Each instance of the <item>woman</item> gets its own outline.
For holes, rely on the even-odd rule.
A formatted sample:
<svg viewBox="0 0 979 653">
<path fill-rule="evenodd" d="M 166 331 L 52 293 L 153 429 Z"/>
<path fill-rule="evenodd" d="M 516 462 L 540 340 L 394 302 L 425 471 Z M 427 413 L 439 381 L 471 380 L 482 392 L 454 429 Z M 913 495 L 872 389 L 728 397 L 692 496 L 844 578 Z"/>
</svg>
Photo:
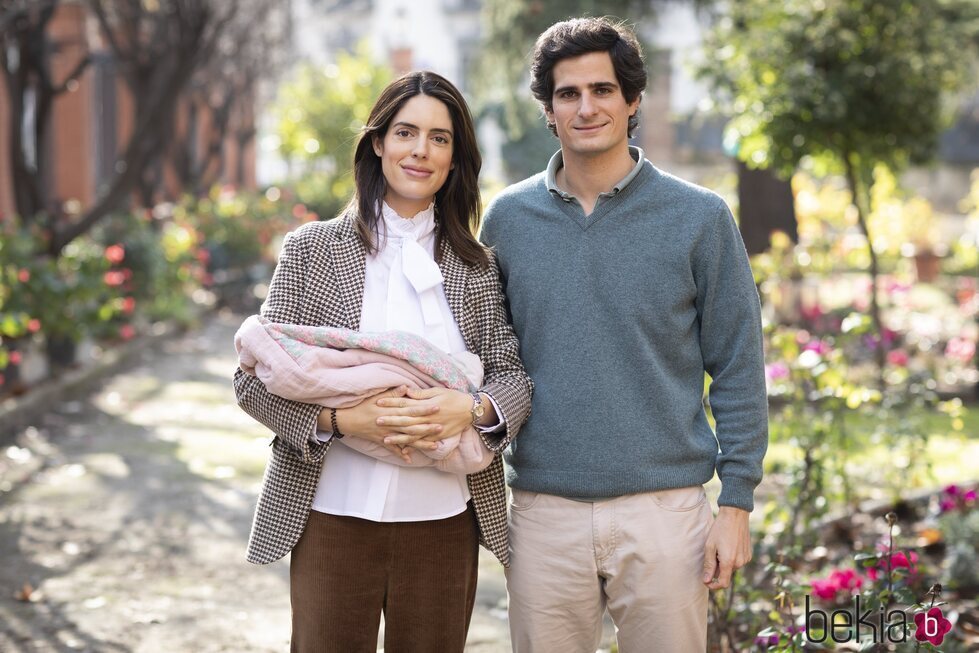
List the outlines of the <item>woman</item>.
<svg viewBox="0 0 979 653">
<path fill-rule="evenodd" d="M 499 455 L 486 470 L 465 477 L 426 467 L 402 467 L 367 456 L 337 442 L 338 437 L 361 438 L 377 444 L 424 449 L 475 424 L 486 446 L 497 453 L 507 446 L 529 414 L 532 385 L 518 357 L 518 344 L 507 317 L 495 259 L 473 236 L 481 212 L 477 181 L 481 162 L 469 109 L 457 88 L 432 72 L 413 72 L 391 83 L 379 96 L 356 148 L 354 162 L 356 193 L 344 214 L 334 221 L 308 223 L 286 237 L 261 315 L 271 322 L 340 327 L 362 331 L 404 330 L 420 335 L 448 353 L 469 350 L 481 359 L 485 374 L 478 394 L 442 388 L 407 392 L 403 386 L 369 398 L 351 408 L 334 410 L 273 396 L 256 377 L 236 371 L 235 386 L 239 406 L 276 434 L 249 542 L 248 560 L 263 565 L 291 553 L 292 651 L 375 651 L 380 615 L 385 614 L 385 651 L 462 651 L 474 602 L 478 541 L 508 565 L 503 472 Z"/>
</svg>

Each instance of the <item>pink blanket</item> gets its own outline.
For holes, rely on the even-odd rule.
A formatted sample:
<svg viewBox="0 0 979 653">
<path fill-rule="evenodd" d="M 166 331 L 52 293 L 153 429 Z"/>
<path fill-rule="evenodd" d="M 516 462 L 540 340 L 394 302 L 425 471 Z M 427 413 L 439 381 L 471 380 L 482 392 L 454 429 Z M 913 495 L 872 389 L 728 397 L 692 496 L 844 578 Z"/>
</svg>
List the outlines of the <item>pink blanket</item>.
<svg viewBox="0 0 979 653">
<path fill-rule="evenodd" d="M 334 408 L 349 407 L 376 393 L 401 385 L 415 388 L 446 387 L 466 392 L 475 391 L 482 382 L 482 366 L 477 356 L 468 352 L 449 356 L 422 338 L 406 332 L 361 333 L 347 329 L 272 323 L 258 315 L 246 319 L 234 337 L 241 370 L 260 379 L 270 392 L 284 398 Z M 494 456 L 471 426 L 461 433 L 439 441 L 438 450 L 417 450 L 410 463 L 382 445 L 352 436 L 337 440 L 343 444 L 385 462 L 411 466 L 433 466 L 442 471 L 459 474 L 471 474 L 482 470 L 492 462 Z"/>
</svg>

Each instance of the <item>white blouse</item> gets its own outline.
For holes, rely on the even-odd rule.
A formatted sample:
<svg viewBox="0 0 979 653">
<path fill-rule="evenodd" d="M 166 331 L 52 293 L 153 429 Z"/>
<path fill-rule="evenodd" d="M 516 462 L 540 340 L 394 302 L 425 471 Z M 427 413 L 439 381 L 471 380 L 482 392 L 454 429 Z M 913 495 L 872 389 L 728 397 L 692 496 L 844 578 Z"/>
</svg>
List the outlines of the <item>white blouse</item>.
<svg viewBox="0 0 979 653">
<path fill-rule="evenodd" d="M 382 209 L 379 250 L 366 258 L 364 294 L 360 324 L 360 331 L 402 330 L 421 336 L 449 354 L 466 351 L 466 345 L 446 299 L 441 271 L 434 259 L 435 235 L 434 205 L 430 206 L 410 219 L 402 218 L 384 202 Z M 343 445 L 342 439 L 333 444 L 325 458 L 312 509 L 329 514 L 352 516 L 379 522 L 436 520 L 456 515 L 465 510 L 470 495 L 465 475 L 448 474 L 432 468 L 404 467 L 377 460 Z"/>
</svg>

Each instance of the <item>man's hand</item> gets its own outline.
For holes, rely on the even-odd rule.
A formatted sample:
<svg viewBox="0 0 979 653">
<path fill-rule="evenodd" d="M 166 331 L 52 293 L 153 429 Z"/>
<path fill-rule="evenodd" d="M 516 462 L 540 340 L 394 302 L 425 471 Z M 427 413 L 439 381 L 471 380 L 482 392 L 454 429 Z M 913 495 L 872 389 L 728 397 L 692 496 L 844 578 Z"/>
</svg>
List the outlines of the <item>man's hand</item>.
<svg viewBox="0 0 979 653">
<path fill-rule="evenodd" d="M 752 559 L 749 525 L 749 511 L 722 505 L 708 535 L 705 548 L 703 583 L 710 589 L 720 589 L 729 587 L 734 572 Z"/>
<path fill-rule="evenodd" d="M 385 408 L 377 405 L 381 398 L 396 399 L 405 397 L 408 391 L 407 386 L 400 386 L 367 398 L 355 406 L 337 410 L 337 426 L 344 435 L 365 439 L 387 447 L 404 458 L 406 453 L 399 447 L 385 442 L 385 438 L 396 434 L 396 429 L 388 425 L 378 423 L 382 418 L 399 415 L 411 420 L 412 424 L 409 431 L 421 437 L 436 435 L 442 431 L 442 426 L 434 422 L 430 416 L 438 412 L 438 406 L 416 404 L 397 409 Z M 332 431 L 329 409 L 320 412 L 318 425 L 321 430 Z M 411 445 L 419 449 L 434 449 L 438 446 L 435 442 L 422 441 Z"/>
<path fill-rule="evenodd" d="M 425 442 L 435 442 L 458 434 L 471 425 L 473 400 L 469 394 L 455 390 L 444 388 L 410 389 L 405 398 L 390 397 L 377 399 L 378 406 L 399 410 L 400 414 L 378 417 L 378 424 L 391 431 L 399 432 L 384 439 L 386 443 L 404 446 L 417 446 Z M 416 427 L 419 422 L 428 422 L 441 425 L 441 431 L 434 433 L 420 433 Z M 425 418 L 413 417 L 415 411 L 424 411 Z M 484 401 L 484 407 L 491 402 Z"/>
</svg>

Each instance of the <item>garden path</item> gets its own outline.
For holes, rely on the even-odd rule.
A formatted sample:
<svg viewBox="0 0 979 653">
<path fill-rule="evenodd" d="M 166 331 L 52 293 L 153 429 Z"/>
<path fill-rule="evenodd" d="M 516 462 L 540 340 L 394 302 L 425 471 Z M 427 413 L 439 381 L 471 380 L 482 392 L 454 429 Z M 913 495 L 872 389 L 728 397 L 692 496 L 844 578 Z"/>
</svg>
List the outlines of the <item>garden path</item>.
<svg viewBox="0 0 979 653">
<path fill-rule="evenodd" d="M 245 563 L 244 552 L 254 505 L 268 452 L 269 433 L 236 406 L 230 379 L 237 362 L 231 339 L 242 317 L 225 313 L 207 319 L 199 330 L 155 344 L 138 355 L 136 362 L 84 396 L 51 406 L 47 415 L 0 452 L 0 651 L 194 652 L 259 653 L 288 650 L 289 631 L 288 566 L 285 560 L 263 567 Z M 502 569 L 487 552 L 481 551 L 479 588 L 467 652 L 498 653 L 509 651 Z"/>
</svg>

